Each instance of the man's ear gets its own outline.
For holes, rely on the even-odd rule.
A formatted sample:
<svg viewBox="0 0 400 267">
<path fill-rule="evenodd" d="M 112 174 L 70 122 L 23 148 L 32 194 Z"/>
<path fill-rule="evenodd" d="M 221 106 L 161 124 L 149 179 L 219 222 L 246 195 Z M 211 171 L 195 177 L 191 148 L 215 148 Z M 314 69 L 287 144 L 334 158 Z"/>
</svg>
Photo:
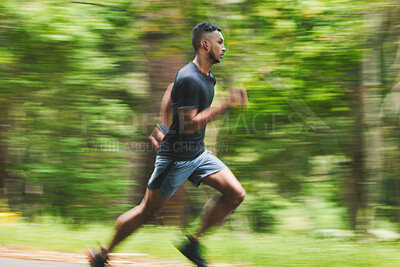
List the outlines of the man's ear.
<svg viewBox="0 0 400 267">
<path fill-rule="evenodd" d="M 208 51 L 209 47 L 209 44 L 207 40 L 203 39 L 201 42 L 201 44 L 204 48 L 205 49 Z"/>
</svg>

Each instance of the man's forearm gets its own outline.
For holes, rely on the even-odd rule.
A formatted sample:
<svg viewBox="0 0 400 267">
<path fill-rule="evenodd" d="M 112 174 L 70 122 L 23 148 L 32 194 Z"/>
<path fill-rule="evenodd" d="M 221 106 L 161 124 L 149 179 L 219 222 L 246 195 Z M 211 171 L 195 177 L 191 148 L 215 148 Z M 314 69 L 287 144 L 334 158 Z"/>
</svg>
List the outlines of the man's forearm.
<svg viewBox="0 0 400 267">
<path fill-rule="evenodd" d="M 229 108 L 229 105 L 225 104 L 217 107 L 212 110 L 208 109 L 204 110 L 197 114 L 190 120 L 185 120 L 183 124 L 184 130 L 185 133 L 192 134 L 198 131 L 206 126 L 208 122 L 209 122 L 215 119 L 218 115 L 223 113 L 224 112 Z"/>
<path fill-rule="evenodd" d="M 213 120 L 219 115 L 224 113 L 229 107 L 229 105 L 227 104 L 222 104 L 224 105 L 220 105 L 215 108 L 211 110 L 210 109 L 209 121 L 208 119 L 207 123 Z"/>
</svg>

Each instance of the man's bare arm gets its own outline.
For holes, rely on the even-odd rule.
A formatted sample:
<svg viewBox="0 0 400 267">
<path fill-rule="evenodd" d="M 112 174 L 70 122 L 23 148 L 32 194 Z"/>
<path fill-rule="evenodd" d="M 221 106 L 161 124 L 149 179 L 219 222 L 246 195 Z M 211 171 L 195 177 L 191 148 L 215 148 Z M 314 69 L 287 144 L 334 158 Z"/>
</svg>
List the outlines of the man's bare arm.
<svg viewBox="0 0 400 267">
<path fill-rule="evenodd" d="M 172 104 L 171 97 L 171 93 L 174 83 L 170 83 L 172 84 L 169 84 L 164 94 L 161 102 L 160 111 L 159 116 L 160 114 L 160 122 L 161 124 L 169 127 L 171 124 L 172 119 L 171 115 L 172 113 L 172 109 L 171 102 Z"/>
<path fill-rule="evenodd" d="M 208 108 L 198 113 L 198 108 L 190 109 L 181 109 L 178 111 L 179 115 L 179 119 L 180 131 L 187 134 L 192 134 L 205 127 L 207 123 L 213 120 L 220 114 L 227 110 L 230 106 L 235 105 L 247 105 L 247 93 L 245 89 L 231 89 L 229 92 L 229 96 L 227 101 L 223 104 L 212 110 Z"/>
<path fill-rule="evenodd" d="M 164 94 L 161 102 L 160 111 L 159 116 L 160 114 L 160 121 L 161 125 L 168 127 L 171 123 L 172 118 L 171 117 L 172 111 L 171 102 L 171 93 L 173 85 L 173 83 L 169 84 Z M 157 151 L 158 149 L 160 144 L 163 139 L 164 138 L 165 132 L 161 131 L 157 126 L 156 128 L 154 128 L 150 136 L 148 137 L 151 142 L 155 148 Z"/>
</svg>

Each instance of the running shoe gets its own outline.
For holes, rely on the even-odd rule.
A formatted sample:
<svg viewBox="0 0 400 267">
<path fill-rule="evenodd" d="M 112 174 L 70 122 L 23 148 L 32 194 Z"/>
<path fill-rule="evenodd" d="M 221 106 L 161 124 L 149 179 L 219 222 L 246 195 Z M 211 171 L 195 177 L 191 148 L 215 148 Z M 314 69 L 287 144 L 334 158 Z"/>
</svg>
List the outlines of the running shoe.
<svg viewBox="0 0 400 267">
<path fill-rule="evenodd" d="M 105 259 L 101 256 L 101 252 L 95 253 L 92 250 L 88 249 L 88 254 L 89 262 L 91 267 L 101 267 L 110 266 L 107 261 L 107 259 Z"/>
<path fill-rule="evenodd" d="M 178 247 L 178 249 L 182 254 L 199 267 L 207 267 L 206 261 L 201 257 L 199 250 L 200 246 L 198 242 L 192 237 L 188 236 L 188 240 L 180 247 Z"/>
</svg>

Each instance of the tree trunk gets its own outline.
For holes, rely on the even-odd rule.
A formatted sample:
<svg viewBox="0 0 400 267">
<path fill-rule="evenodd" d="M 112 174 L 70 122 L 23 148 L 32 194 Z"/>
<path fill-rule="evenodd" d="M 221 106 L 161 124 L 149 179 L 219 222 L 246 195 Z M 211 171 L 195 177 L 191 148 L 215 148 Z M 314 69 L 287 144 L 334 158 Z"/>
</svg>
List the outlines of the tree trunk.
<svg viewBox="0 0 400 267">
<path fill-rule="evenodd" d="M 9 208 L 8 203 L 7 193 L 6 186 L 6 181 L 9 177 L 6 166 L 7 160 L 7 145 L 5 141 L 8 124 L 8 104 L 6 104 L 4 100 L 1 104 L 0 117 L 0 211 L 8 211 Z"/>
<path fill-rule="evenodd" d="M 355 114 L 354 128 L 352 150 L 351 178 L 348 185 L 349 190 L 348 209 L 349 216 L 352 229 L 356 230 L 361 223 L 359 215 L 365 205 L 365 197 L 362 186 L 365 180 L 364 154 L 363 125 L 363 99 L 364 101 L 362 86 L 355 86 L 353 89 L 353 93 L 355 98 L 351 113 Z"/>
<path fill-rule="evenodd" d="M 140 122 L 144 128 L 142 133 L 146 133 L 143 138 L 143 142 L 150 144 L 148 137 L 158 121 L 160 106 L 162 97 L 168 85 L 173 82 L 176 74 L 179 69 L 184 66 L 184 56 L 175 54 L 157 57 L 153 56 L 153 52 L 158 50 L 166 40 L 165 36 L 156 34 L 150 32 L 143 38 L 149 46 L 150 53 L 147 56 L 147 71 L 149 79 L 149 96 L 147 104 L 147 112 L 145 121 Z M 184 213 L 185 189 L 181 186 L 167 204 L 157 222 L 161 224 L 168 223 L 182 223 L 182 218 L 186 217 Z M 135 202 L 138 203 L 142 198 L 147 187 L 148 181 L 154 169 L 155 156 L 156 154 L 154 150 L 147 149 L 141 152 L 141 157 L 142 161 L 140 174 L 135 187 Z"/>
<path fill-rule="evenodd" d="M 400 205 L 400 164 L 399 166 L 400 158 L 400 125 L 399 121 L 400 99 L 400 71 L 397 77 L 397 82 L 390 90 L 382 102 L 379 114 L 382 121 L 385 142 L 384 145 L 384 176 L 382 190 L 382 203 L 395 208 L 393 213 L 389 213 L 385 212 L 385 215 L 390 217 L 390 219 L 394 219 L 400 224 L 400 209 L 398 208 Z M 392 68 L 400 69 L 400 42 L 399 40 L 397 54 L 394 63 L 391 67 Z"/>
<path fill-rule="evenodd" d="M 363 214 L 366 216 L 363 221 L 367 224 L 373 221 L 374 218 L 375 208 L 380 201 L 380 186 L 382 182 L 382 173 L 383 159 L 381 151 L 383 146 L 382 130 L 379 113 L 381 96 L 376 89 L 382 86 L 381 79 L 381 61 L 380 52 L 381 48 L 380 41 L 380 37 L 382 29 L 382 14 L 376 10 L 367 14 L 365 18 L 365 22 L 368 27 L 368 39 L 367 46 L 364 50 L 363 57 L 363 90 L 362 94 L 364 106 L 363 127 L 363 140 L 364 138 L 363 150 L 365 154 L 364 164 L 365 182 L 362 186 L 364 191 L 366 212 Z"/>
</svg>

